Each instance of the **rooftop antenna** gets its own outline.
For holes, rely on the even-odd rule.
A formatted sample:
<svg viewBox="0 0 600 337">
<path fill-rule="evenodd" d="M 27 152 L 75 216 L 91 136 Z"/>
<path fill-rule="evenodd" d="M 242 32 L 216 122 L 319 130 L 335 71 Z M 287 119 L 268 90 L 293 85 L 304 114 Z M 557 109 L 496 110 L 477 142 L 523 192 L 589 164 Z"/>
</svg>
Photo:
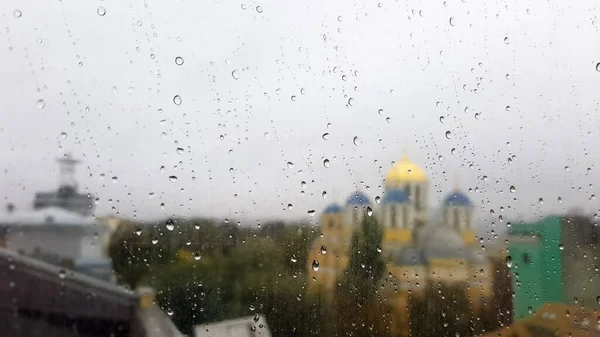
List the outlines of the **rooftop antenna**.
<svg viewBox="0 0 600 337">
<path fill-rule="evenodd" d="M 76 165 L 80 163 L 81 161 L 73 158 L 71 154 L 67 152 L 63 157 L 55 159 L 59 165 L 59 187 L 71 187 L 75 189 L 77 188 L 77 184 L 75 176 L 76 169 Z"/>
</svg>

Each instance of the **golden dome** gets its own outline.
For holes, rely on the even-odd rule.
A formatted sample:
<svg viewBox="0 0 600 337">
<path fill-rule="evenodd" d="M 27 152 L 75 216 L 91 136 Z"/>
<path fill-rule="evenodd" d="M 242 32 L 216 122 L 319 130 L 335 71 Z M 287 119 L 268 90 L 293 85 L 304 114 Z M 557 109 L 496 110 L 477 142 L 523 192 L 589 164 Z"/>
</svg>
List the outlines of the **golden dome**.
<svg viewBox="0 0 600 337">
<path fill-rule="evenodd" d="M 423 170 L 407 158 L 403 157 L 400 161 L 393 166 L 388 172 L 386 176 L 386 183 L 390 184 L 401 182 L 426 182 L 427 178 Z"/>
</svg>

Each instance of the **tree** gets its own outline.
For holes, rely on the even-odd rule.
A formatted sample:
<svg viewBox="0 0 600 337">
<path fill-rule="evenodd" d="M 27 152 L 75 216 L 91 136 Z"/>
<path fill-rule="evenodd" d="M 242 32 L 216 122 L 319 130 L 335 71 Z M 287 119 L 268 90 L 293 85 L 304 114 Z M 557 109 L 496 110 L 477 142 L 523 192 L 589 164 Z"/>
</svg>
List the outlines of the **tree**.
<svg viewBox="0 0 600 337">
<path fill-rule="evenodd" d="M 456 285 L 446 285 L 440 284 L 437 286 L 429 286 L 421 296 L 411 297 L 409 308 L 411 337 L 416 337 L 445 336 L 449 337 L 474 335 L 473 330 L 477 330 L 477 334 L 481 332 L 480 322 L 475 319 L 470 309 L 469 300 L 465 291 L 464 286 Z"/>
<path fill-rule="evenodd" d="M 389 335 L 389 326 L 384 318 L 386 312 L 378 295 L 378 286 L 385 269 L 385 263 L 381 255 L 382 230 L 376 218 L 364 215 L 360 230 L 353 234 L 351 241 L 349 265 L 344 278 L 337 287 L 335 309 L 338 317 L 334 320 L 338 325 L 336 336 L 346 336 L 351 335 L 356 337 L 377 335 L 382 336 Z"/>
<path fill-rule="evenodd" d="M 345 281 L 355 289 L 359 303 L 367 303 L 374 297 L 378 290 L 377 286 L 382 277 L 385 267 L 385 263 L 381 255 L 382 235 L 382 229 L 378 222 L 374 217 L 365 215 L 361 224 L 361 230 L 354 233 L 352 237 L 350 253 L 350 259 Z"/>
</svg>

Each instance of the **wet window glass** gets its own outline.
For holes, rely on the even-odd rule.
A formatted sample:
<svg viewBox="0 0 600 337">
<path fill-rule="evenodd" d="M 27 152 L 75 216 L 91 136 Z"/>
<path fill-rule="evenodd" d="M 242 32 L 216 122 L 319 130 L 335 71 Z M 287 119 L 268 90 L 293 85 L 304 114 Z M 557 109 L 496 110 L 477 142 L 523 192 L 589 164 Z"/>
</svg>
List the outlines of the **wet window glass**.
<svg viewBox="0 0 600 337">
<path fill-rule="evenodd" d="M 599 247 L 597 170 L 600 160 L 597 154 L 600 69 L 598 6 L 594 1 L 557 2 L 407 1 L 224 1 L 6 0 L 0 3 L 0 149 L 1 155 L 0 260 L 0 325 L 7 336 L 271 336 L 275 337 L 376 336 L 577 336 L 600 333 Z"/>
</svg>

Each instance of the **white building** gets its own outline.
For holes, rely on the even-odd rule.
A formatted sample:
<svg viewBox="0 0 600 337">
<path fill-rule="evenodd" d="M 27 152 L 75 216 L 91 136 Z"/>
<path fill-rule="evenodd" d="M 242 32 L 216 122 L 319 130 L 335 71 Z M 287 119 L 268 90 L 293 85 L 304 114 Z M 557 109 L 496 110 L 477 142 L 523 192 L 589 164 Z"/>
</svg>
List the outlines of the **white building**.
<svg viewBox="0 0 600 337">
<path fill-rule="evenodd" d="M 54 264 L 69 268 L 107 280 L 113 279 L 111 261 L 106 255 L 101 239 L 109 230 L 108 225 L 97 221 L 91 216 L 82 215 L 71 211 L 55 207 L 48 207 L 42 209 L 19 211 L 12 211 L 0 214 L 0 224 L 5 230 L 5 245 L 10 250 Z"/>
</svg>

